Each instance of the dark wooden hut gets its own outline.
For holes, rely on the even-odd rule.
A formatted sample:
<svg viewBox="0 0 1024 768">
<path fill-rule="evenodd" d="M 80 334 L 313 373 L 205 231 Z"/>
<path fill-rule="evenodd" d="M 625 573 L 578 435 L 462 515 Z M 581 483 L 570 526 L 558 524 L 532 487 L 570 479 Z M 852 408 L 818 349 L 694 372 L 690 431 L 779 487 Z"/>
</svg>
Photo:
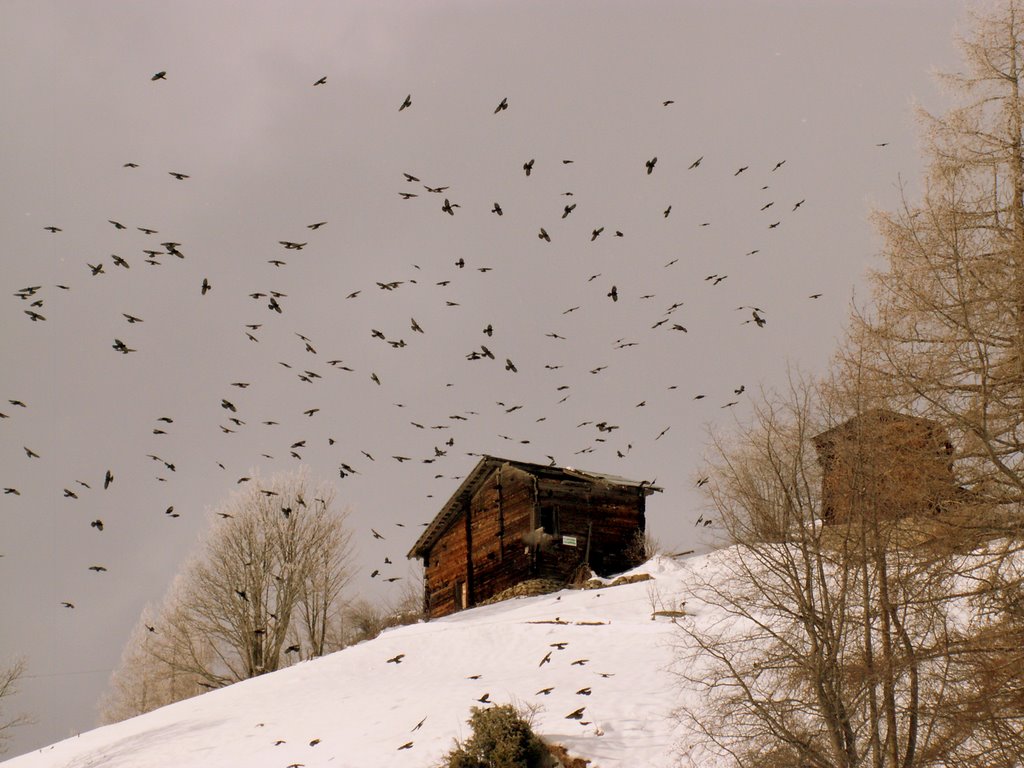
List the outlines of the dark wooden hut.
<svg viewBox="0 0 1024 768">
<path fill-rule="evenodd" d="M 946 503 L 964 495 L 956 483 L 952 469 L 953 448 L 946 430 L 935 421 L 883 409 L 872 409 L 816 436 L 813 440 L 822 469 L 822 517 L 827 522 L 843 522 L 868 513 L 892 517 L 935 513 Z"/>
<path fill-rule="evenodd" d="M 422 559 L 424 566 L 425 611 L 431 619 L 471 607 L 523 581 L 540 577 L 566 582 L 585 564 L 599 575 L 609 575 L 637 566 L 642 558 L 635 543 L 645 530 L 645 498 L 659 489 L 647 482 L 573 469 L 483 456 L 429 525 L 407 555 Z"/>
</svg>

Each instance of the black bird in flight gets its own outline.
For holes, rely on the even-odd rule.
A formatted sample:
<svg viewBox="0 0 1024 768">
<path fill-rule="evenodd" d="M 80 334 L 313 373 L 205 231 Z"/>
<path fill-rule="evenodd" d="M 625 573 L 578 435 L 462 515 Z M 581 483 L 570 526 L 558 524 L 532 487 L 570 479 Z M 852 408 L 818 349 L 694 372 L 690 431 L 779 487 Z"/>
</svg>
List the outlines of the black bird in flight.
<svg viewBox="0 0 1024 768">
<path fill-rule="evenodd" d="M 562 219 L 564 219 L 575 209 L 577 204 L 573 202 L 573 204 L 565 206 L 562 215 Z"/>
<path fill-rule="evenodd" d="M 113 481 L 114 478 L 112 472 L 108 469 L 105 474 L 103 487 L 105 491 L 110 485 Z"/>
<path fill-rule="evenodd" d="M 582 707 L 566 715 L 564 719 L 570 719 L 581 720 L 583 716 L 584 711 L 587 707 Z"/>
<path fill-rule="evenodd" d="M 413 741 L 409 741 L 402 745 L 397 748 L 399 750 L 411 749 L 412 748 L 414 743 Z"/>
<path fill-rule="evenodd" d="M 87 568 L 90 570 L 98 573 L 107 571 L 106 567 L 99 565 L 94 565 Z"/>
<path fill-rule="evenodd" d="M 322 221 L 316 223 L 307 225 L 307 229 L 308 228 L 312 230 L 316 230 L 323 226 L 328 222 Z"/>
<path fill-rule="evenodd" d="M 203 281 L 201 285 L 201 295 L 205 295 L 212 287 L 207 278 L 204 277 Z"/>
<path fill-rule="evenodd" d="M 384 537 L 378 532 L 375 529 L 371 528 L 371 532 L 373 536 L 373 538 L 382 540 L 386 537 Z"/>
<path fill-rule="evenodd" d="M 404 653 L 400 653 L 395 656 L 389 659 L 387 659 L 386 663 L 391 663 L 400 664 L 405 655 Z"/>
<path fill-rule="evenodd" d="M 132 324 L 141 322 L 145 322 L 142 319 L 132 315 L 126 313 L 122 313 L 126 319 L 128 323 Z"/>
<path fill-rule="evenodd" d="M 656 156 L 645 162 L 646 170 L 648 175 L 652 174 L 654 168 L 657 161 L 657 157 Z"/>
<path fill-rule="evenodd" d="M 785 164 L 786 160 L 782 160 L 782 161 L 777 162 L 773 168 L 772 167 L 772 172 L 773 172 L 777 170 L 782 167 L 781 166 Z"/>
<path fill-rule="evenodd" d="M 142 227 L 137 227 L 137 230 L 142 232 L 147 235 L 157 234 L 158 231 L 150 228 Z"/>
<path fill-rule="evenodd" d="M 289 241 L 279 241 L 279 244 L 283 245 L 287 249 L 300 250 L 308 244 L 306 242 L 300 243 Z"/>
<path fill-rule="evenodd" d="M 39 321 L 45 321 L 46 317 L 37 312 L 30 310 L 24 310 L 25 314 L 29 316 L 30 320 L 34 322 Z"/>
<path fill-rule="evenodd" d="M 448 186 L 433 187 L 433 188 L 426 185 L 423 186 L 428 192 L 440 194 L 441 193 L 449 188 Z"/>
<path fill-rule="evenodd" d="M 127 347 L 124 342 L 119 339 L 115 338 L 113 343 L 112 348 L 121 353 L 126 354 L 137 351 L 137 350 Z"/>
<path fill-rule="evenodd" d="M 90 526 L 96 528 L 97 530 L 102 532 L 104 528 L 104 522 L 100 519 L 96 519 L 90 523 Z"/>
<path fill-rule="evenodd" d="M 498 114 L 499 112 L 508 109 L 507 97 L 503 98 L 494 111 L 494 114 Z"/>
<path fill-rule="evenodd" d="M 44 227 L 44 229 L 52 233 L 62 232 L 61 228 L 54 226 L 46 226 L 48 227 Z"/>
<path fill-rule="evenodd" d="M 535 159 L 530 159 L 528 162 L 524 163 L 523 168 L 527 177 L 530 176 L 534 165 Z"/>
<path fill-rule="evenodd" d="M 507 358 L 505 364 L 505 370 L 513 372 L 517 372 L 517 368 L 511 360 Z"/>
<path fill-rule="evenodd" d="M 403 172 L 403 176 L 404 176 L 407 182 L 420 182 L 420 179 L 408 173 Z"/>
<path fill-rule="evenodd" d="M 128 162 L 123 164 L 123 167 L 128 168 L 137 168 L 140 166 L 136 163 L 132 162 Z"/>
<path fill-rule="evenodd" d="M 186 174 L 179 172 L 167 172 L 171 175 L 178 180 L 183 180 L 191 177 Z"/>
<path fill-rule="evenodd" d="M 91 275 L 94 276 L 101 274 L 105 274 L 104 271 L 103 264 L 101 263 L 95 265 L 87 263 L 87 265 L 91 271 Z"/>
<path fill-rule="evenodd" d="M 323 76 L 313 83 L 314 87 L 315 86 L 326 84 L 327 80 L 327 76 Z"/>
<path fill-rule="evenodd" d="M 446 197 L 441 209 L 444 212 L 454 216 L 454 212 L 453 208 L 462 207 L 458 204 L 452 204 Z"/>
<path fill-rule="evenodd" d="M 62 601 L 61 604 L 63 607 L 73 609 L 75 608 L 75 606 L 72 602 Z"/>
<path fill-rule="evenodd" d="M 550 243 L 551 242 L 550 237 L 546 231 L 542 226 L 538 234 L 538 238 Z"/>
<path fill-rule="evenodd" d="M 801 200 L 797 202 L 794 206 L 792 210 L 795 211 L 805 202 L 805 199 L 801 199 Z"/>
<path fill-rule="evenodd" d="M 666 100 L 662 102 L 663 106 L 668 106 L 675 103 L 675 101 L 670 99 L 671 100 Z"/>
<path fill-rule="evenodd" d="M 160 71 L 151 76 L 151 81 L 166 80 L 166 71 Z"/>
<path fill-rule="evenodd" d="M 130 266 L 125 259 L 115 254 L 111 254 L 113 262 L 116 266 L 122 267 L 126 269 L 130 269 Z"/>
<path fill-rule="evenodd" d="M 618 298 L 617 287 L 613 285 L 611 289 L 606 296 L 612 298 L 613 302 L 617 302 Z"/>
<path fill-rule="evenodd" d="M 689 169 L 694 169 L 700 166 L 701 163 L 704 157 L 705 156 L 700 156 L 699 158 L 692 163 L 691 164 L 688 168 Z"/>
<path fill-rule="evenodd" d="M 495 201 L 491 212 L 501 216 L 503 215 L 503 211 L 499 203 Z"/>
<path fill-rule="evenodd" d="M 408 94 L 400 106 L 398 111 L 402 111 L 412 105 L 411 94 Z"/>
<path fill-rule="evenodd" d="M 123 230 L 126 229 L 126 226 L 116 221 L 112 220 L 108 220 L 108 222 L 112 224 L 115 228 L 119 230 Z"/>
</svg>

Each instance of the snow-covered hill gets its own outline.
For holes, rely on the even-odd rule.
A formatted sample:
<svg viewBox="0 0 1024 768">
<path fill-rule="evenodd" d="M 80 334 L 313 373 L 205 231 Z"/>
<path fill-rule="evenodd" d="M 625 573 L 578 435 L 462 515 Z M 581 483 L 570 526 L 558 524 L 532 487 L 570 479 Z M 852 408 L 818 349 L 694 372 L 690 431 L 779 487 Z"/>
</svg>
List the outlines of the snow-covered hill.
<svg viewBox="0 0 1024 768">
<path fill-rule="evenodd" d="M 545 739 L 565 745 L 572 754 L 591 759 L 595 768 L 678 765 L 680 750 L 688 750 L 672 711 L 691 695 L 671 672 L 681 638 L 670 618 L 652 618 L 652 611 L 689 601 L 687 611 L 696 607 L 687 593 L 688 572 L 713 567 L 714 554 L 681 561 L 658 557 L 635 571 L 651 574 L 652 580 L 594 590 L 567 591 L 490 605 L 431 622 L 397 628 L 363 644 L 80 735 L 4 763 L 11 768 L 181 768 L 186 765 L 207 768 L 284 768 L 291 765 L 373 768 L 434 766 L 457 738 L 470 736 L 466 718 L 480 700 L 536 707 L 534 727 Z M 582 719 L 565 718 L 582 706 Z"/>
</svg>

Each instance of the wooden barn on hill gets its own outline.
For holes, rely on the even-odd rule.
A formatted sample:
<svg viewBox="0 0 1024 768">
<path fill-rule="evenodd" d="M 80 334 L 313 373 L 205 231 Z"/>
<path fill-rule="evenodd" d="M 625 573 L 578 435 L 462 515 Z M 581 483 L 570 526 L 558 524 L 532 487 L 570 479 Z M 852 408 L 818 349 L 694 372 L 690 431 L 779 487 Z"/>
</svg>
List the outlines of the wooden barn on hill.
<svg viewBox="0 0 1024 768">
<path fill-rule="evenodd" d="M 938 513 L 949 501 L 963 498 L 964 493 L 956 484 L 952 463 L 953 446 L 945 429 L 937 422 L 884 409 L 871 409 L 813 438 L 822 470 L 822 517 L 827 522 L 846 522 L 869 511 L 889 517 Z"/>
<path fill-rule="evenodd" d="M 423 559 L 425 575 L 425 611 L 431 619 L 471 607 L 523 581 L 540 577 L 567 582 L 584 563 L 599 575 L 609 575 L 639 565 L 638 547 L 632 546 L 645 529 L 645 500 L 652 492 L 661 490 L 650 483 L 574 469 L 483 456 L 421 535 L 407 556 Z"/>
</svg>

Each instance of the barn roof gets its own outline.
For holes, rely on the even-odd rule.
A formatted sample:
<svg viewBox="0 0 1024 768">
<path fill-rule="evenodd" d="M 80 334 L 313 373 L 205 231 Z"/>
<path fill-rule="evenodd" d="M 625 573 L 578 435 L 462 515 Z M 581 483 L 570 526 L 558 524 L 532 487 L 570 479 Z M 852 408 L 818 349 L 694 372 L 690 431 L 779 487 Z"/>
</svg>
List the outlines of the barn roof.
<svg viewBox="0 0 1024 768">
<path fill-rule="evenodd" d="M 648 481 L 637 481 L 613 475 L 586 471 L 569 467 L 518 461 L 483 454 L 475 467 L 470 471 L 456 490 L 427 527 L 407 555 L 408 558 L 423 557 L 452 524 L 462 511 L 464 502 L 468 501 L 491 475 L 494 471 L 506 464 L 538 477 L 574 479 L 607 486 L 638 488 L 646 495 L 663 490 Z"/>
</svg>

